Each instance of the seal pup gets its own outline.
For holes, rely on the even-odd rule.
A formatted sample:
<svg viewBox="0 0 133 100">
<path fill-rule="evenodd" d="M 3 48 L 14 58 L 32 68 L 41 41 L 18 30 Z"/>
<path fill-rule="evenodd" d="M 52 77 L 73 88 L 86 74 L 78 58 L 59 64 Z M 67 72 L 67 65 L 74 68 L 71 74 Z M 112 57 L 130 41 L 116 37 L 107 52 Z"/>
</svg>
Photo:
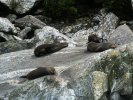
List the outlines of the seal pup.
<svg viewBox="0 0 133 100">
<path fill-rule="evenodd" d="M 102 42 L 107 41 L 107 39 L 104 39 L 97 36 L 99 35 L 95 34 L 90 34 L 88 37 L 88 43 L 91 42 L 101 43 Z"/>
<path fill-rule="evenodd" d="M 38 57 L 43 56 L 47 54 L 53 53 L 62 49 L 68 46 L 68 43 L 64 42 L 65 43 L 57 43 L 49 44 L 45 44 L 39 45 L 39 46 L 35 48 L 34 53 L 35 56 Z"/>
<path fill-rule="evenodd" d="M 116 44 L 110 43 L 101 43 L 89 42 L 87 45 L 87 51 L 94 52 L 99 52 L 104 51 L 108 49 L 115 49 L 116 48 Z"/>
<path fill-rule="evenodd" d="M 21 78 L 25 78 L 29 80 L 32 80 L 43 76 L 50 75 L 56 75 L 57 74 L 55 68 L 53 67 L 40 67 L 30 72 L 26 75 L 19 77 Z"/>
</svg>

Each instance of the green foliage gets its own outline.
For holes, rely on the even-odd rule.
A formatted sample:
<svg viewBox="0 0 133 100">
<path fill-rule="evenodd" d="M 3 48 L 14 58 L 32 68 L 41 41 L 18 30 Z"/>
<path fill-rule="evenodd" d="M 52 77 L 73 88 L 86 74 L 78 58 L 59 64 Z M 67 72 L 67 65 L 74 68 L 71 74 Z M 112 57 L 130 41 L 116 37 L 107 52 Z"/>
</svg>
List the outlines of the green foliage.
<svg viewBox="0 0 133 100">
<path fill-rule="evenodd" d="M 16 9 L 20 4 L 20 0 L 8 0 L 9 5 L 12 10 Z"/>
<path fill-rule="evenodd" d="M 105 7 L 110 11 L 112 11 L 118 16 L 123 19 L 124 18 L 126 18 L 128 16 L 132 16 L 131 12 L 132 14 L 131 0 L 105 0 L 104 5 L 103 3 L 104 7 Z"/>
<path fill-rule="evenodd" d="M 101 61 L 97 62 L 95 65 L 96 69 L 95 70 L 104 72 L 105 73 L 108 75 L 109 82 L 109 86 L 113 86 L 112 85 L 113 80 L 118 79 L 119 79 L 127 72 L 133 73 L 133 54 L 128 51 L 128 49 L 124 50 L 126 51 L 121 51 L 119 55 L 107 56 L 101 59 Z"/>
<path fill-rule="evenodd" d="M 64 18 L 63 17 L 69 18 L 67 17 L 71 17 L 77 14 L 77 10 L 74 6 L 75 2 L 75 0 L 44 0 L 44 5 L 43 5 L 45 12 L 46 15 L 49 16 L 53 18 L 62 18 L 60 17 Z"/>
</svg>

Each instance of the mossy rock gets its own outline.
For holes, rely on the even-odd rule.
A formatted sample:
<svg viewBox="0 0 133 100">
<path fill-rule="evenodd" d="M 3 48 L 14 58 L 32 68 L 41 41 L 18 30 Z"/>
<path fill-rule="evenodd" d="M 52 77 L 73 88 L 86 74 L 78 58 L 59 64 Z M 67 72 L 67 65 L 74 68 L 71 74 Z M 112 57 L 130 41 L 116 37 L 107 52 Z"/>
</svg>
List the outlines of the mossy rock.
<svg viewBox="0 0 133 100">
<path fill-rule="evenodd" d="M 4 42 L 0 43 L 0 54 L 2 54 L 12 52 L 21 50 L 28 49 L 32 48 L 34 45 L 33 43 L 25 41 L 11 41 L 7 42 Z"/>
</svg>

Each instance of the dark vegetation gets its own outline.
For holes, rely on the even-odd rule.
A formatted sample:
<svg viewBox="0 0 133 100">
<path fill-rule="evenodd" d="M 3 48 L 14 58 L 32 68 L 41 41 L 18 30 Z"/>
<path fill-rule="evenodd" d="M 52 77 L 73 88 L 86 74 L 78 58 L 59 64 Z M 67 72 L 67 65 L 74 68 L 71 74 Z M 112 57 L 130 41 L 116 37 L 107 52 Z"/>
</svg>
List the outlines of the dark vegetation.
<svg viewBox="0 0 133 100">
<path fill-rule="evenodd" d="M 3 17 L 7 16 L 10 12 L 9 8 L 5 6 L 5 5 L 0 2 L 0 16 Z"/>
<path fill-rule="evenodd" d="M 115 13 L 116 15 L 122 19 L 126 19 L 130 20 L 133 14 L 132 12 L 131 1 L 129 0 L 100 0 L 98 3 L 97 0 L 44 0 L 43 7 L 46 16 L 52 17 L 52 18 L 56 19 L 60 18 L 58 19 L 70 19 L 80 16 L 85 16 L 90 14 L 93 13 L 94 10 L 98 8 L 106 7 L 107 9 L 107 11 L 111 11 Z"/>
<path fill-rule="evenodd" d="M 131 4 L 131 0 L 105 0 L 107 1 L 103 3 L 103 7 L 106 7 L 108 11 L 112 11 L 113 12 L 121 19 L 125 19 L 129 20 L 133 18 L 133 12 Z"/>
<path fill-rule="evenodd" d="M 122 78 L 123 75 L 127 73 L 133 73 L 133 55 L 129 50 L 128 48 L 124 49 L 126 50 L 120 51 L 120 53 L 116 51 L 111 52 L 109 55 L 110 56 L 107 56 L 101 59 L 101 61 L 97 62 L 95 66 L 97 71 L 101 71 L 107 74 L 108 76 L 109 83 L 109 87 L 112 87 L 113 83 L 113 80 Z"/>
<path fill-rule="evenodd" d="M 131 20 L 133 15 L 133 11 L 131 5 L 131 0 L 41 0 L 41 2 L 37 3 L 29 12 L 25 13 L 28 14 L 34 15 L 34 12 L 39 8 L 40 10 L 40 8 L 44 10 L 42 14 L 47 17 L 49 17 L 55 20 L 56 18 L 56 20 L 60 19 L 61 20 L 65 20 L 67 19 L 72 20 L 76 18 L 83 17 L 88 16 L 86 17 L 91 17 L 98 12 L 98 10 L 104 7 L 107 8 L 107 11 L 110 11 L 115 13 L 120 19 L 125 20 Z M 10 13 L 14 13 L 19 17 L 23 17 L 25 14 L 24 15 L 20 15 L 16 13 L 12 10 L 9 10 L 9 8 L 4 6 L 5 5 L 0 3 L 1 7 L 0 5 L 1 12 L 0 10 L 0 16 L 4 17 L 8 15 Z M 19 2 L 15 0 L 9 0 L 12 6 L 11 8 L 14 9 L 19 5 Z"/>
</svg>

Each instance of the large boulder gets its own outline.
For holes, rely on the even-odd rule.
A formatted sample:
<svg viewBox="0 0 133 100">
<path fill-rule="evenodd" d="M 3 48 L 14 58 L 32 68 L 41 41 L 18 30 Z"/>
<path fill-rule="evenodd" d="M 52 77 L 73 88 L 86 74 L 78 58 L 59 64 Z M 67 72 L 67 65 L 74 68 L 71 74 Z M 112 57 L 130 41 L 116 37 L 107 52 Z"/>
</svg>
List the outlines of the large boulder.
<svg viewBox="0 0 133 100">
<path fill-rule="evenodd" d="M 43 28 L 46 24 L 41 21 L 33 16 L 31 15 L 26 15 L 25 17 L 17 19 L 16 21 L 15 19 L 15 25 L 19 27 L 25 28 L 26 27 L 30 27 L 34 29 L 36 29 Z"/>
<path fill-rule="evenodd" d="M 40 0 L 0 0 L 0 2 L 5 4 L 7 6 L 12 10 L 13 10 L 19 14 L 23 14 L 30 10 L 36 3 L 36 2 Z"/>
<path fill-rule="evenodd" d="M 4 18 L 0 17 L 0 31 L 8 33 L 16 34 L 17 32 L 17 31 L 13 24 L 6 18 Z"/>
<path fill-rule="evenodd" d="M 97 33 L 99 32 L 100 33 L 101 31 L 101 34 L 106 35 L 106 36 L 116 28 L 118 24 L 119 19 L 116 15 L 112 13 L 108 13 L 103 19 L 100 23 L 100 25 L 97 30 L 98 30 Z"/>
<path fill-rule="evenodd" d="M 72 41 L 71 40 L 71 39 L 61 33 L 56 29 L 52 27 L 48 26 L 46 26 L 41 29 L 37 29 L 35 32 L 35 41 L 39 42 L 38 43 L 37 45 L 39 45 L 45 43 L 52 43 L 57 42 L 61 43 L 62 42 L 66 42 L 70 44 L 69 46 L 72 45 L 74 46 L 76 43 Z"/>
<path fill-rule="evenodd" d="M 110 35 L 109 41 L 112 42 L 117 43 L 115 44 L 121 45 L 132 42 L 133 40 L 133 33 L 130 29 L 126 24 L 120 26 L 111 34 Z"/>
<path fill-rule="evenodd" d="M 95 33 L 99 35 L 99 36 L 104 38 L 108 38 L 110 33 L 112 33 L 115 29 L 118 23 L 118 19 L 119 20 L 117 16 L 112 13 L 110 13 L 106 14 L 105 12 L 101 10 L 101 14 L 100 12 L 101 15 L 96 15 L 98 16 L 93 18 L 95 21 L 99 21 L 99 24 L 98 24 L 92 28 L 90 28 L 87 30 L 81 30 L 75 33 L 72 37 L 73 40 L 78 43 L 78 46 L 86 46 L 87 40 L 89 35 L 93 33 Z"/>
<path fill-rule="evenodd" d="M 65 100 L 70 99 L 68 100 L 82 99 L 93 100 L 93 94 L 92 96 L 93 90 L 91 90 L 91 85 L 88 83 L 90 83 L 88 79 L 89 72 L 92 67 L 91 67 L 95 61 L 96 59 L 100 59 L 100 56 L 104 54 L 105 56 L 107 53 L 90 54 L 84 53 L 84 52 L 86 48 L 80 47 L 82 48 L 66 48 L 62 50 L 47 56 L 39 58 L 35 58 L 34 54 L 33 53 L 33 49 L 29 50 L 24 50 L 7 54 L 4 54 L 0 56 L 0 69 L 1 67 L 0 74 L 1 72 L 0 78 L 0 82 L 4 82 L 0 85 L 1 92 L 2 91 L 0 94 L 1 98 L 16 99 L 23 97 L 27 98 L 30 100 L 37 95 L 39 95 L 35 98 L 38 100 L 41 98 L 50 99 L 55 98 L 58 100 Z M 54 81 L 50 81 L 45 78 L 47 77 L 45 77 L 31 81 L 23 82 L 19 84 L 17 82 L 20 80 L 17 80 L 20 76 L 25 74 L 32 70 L 38 66 L 44 66 L 50 67 L 48 66 L 55 67 L 55 68 L 58 74 L 57 79 Z M 6 85 L 5 87 L 1 87 L 1 86 L 5 84 Z M 61 67 L 62 70 L 58 71 Z M 10 75 L 5 73 L 7 73 L 10 72 Z M 87 78 L 86 76 L 84 77 L 85 74 L 87 74 Z M 10 91 L 7 90 L 10 88 Z M 101 77 L 104 78 L 104 77 L 105 76 Z M 17 77 L 16 78 L 16 79 L 13 78 Z M 101 85 L 102 87 L 102 82 Z M 17 95 L 20 94 L 22 95 Z"/>
<path fill-rule="evenodd" d="M 36 97 L 36 100 L 44 99 L 48 99 L 50 100 L 54 98 L 54 99 L 61 100 L 73 100 L 77 99 L 82 100 L 108 100 L 106 99 L 101 99 L 104 95 L 106 98 L 107 84 L 107 76 L 105 73 L 98 71 L 90 72 L 94 70 L 93 68 L 97 66 L 95 66 L 95 62 L 101 60 L 101 58 L 105 57 L 109 54 L 111 54 L 112 50 L 108 50 L 104 52 L 98 53 L 85 53 L 86 48 L 81 47 L 78 47 L 74 48 L 66 48 L 62 50 L 47 56 L 39 58 L 35 58 L 35 56 L 33 56 L 33 49 L 29 50 L 24 50 L 16 52 L 0 55 L 0 69 L 1 67 L 0 74 L 0 90 L 3 92 L 0 92 L 0 97 L 3 98 L 11 99 L 11 100 L 23 98 L 26 99 L 31 100 Z M 21 75 L 25 75 L 26 74 L 37 67 L 41 66 L 53 67 L 55 68 L 58 74 L 58 76 L 54 79 L 49 80 L 48 76 L 37 79 L 30 81 L 25 81 L 19 78 Z M 133 47 L 133 43 L 129 45 L 132 45 L 129 47 Z M 127 46 L 124 46 L 120 48 L 124 48 Z"/>
</svg>

